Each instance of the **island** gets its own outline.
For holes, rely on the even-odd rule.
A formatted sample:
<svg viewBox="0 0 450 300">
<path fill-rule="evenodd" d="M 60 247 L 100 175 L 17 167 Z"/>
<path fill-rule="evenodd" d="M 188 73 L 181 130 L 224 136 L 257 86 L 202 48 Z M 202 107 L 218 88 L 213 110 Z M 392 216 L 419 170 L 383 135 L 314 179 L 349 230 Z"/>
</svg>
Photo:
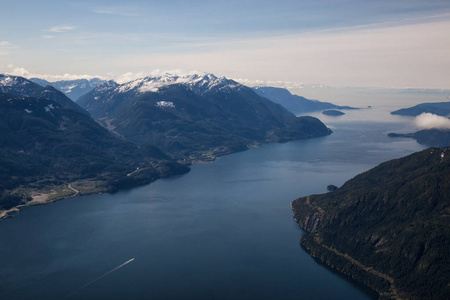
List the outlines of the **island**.
<svg viewBox="0 0 450 300">
<path fill-rule="evenodd" d="M 340 116 L 345 115 L 345 113 L 341 111 L 337 110 L 326 110 L 321 113 L 328 116 Z"/>
</svg>

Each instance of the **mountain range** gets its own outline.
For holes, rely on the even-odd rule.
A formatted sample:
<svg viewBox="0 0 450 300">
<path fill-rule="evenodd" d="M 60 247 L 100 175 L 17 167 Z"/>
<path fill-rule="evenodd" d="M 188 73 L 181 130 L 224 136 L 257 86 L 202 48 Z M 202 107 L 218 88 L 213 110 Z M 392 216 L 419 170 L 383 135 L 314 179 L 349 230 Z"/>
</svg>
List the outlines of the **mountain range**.
<svg viewBox="0 0 450 300">
<path fill-rule="evenodd" d="M 323 102 L 316 100 L 312 100 L 296 95 L 290 93 L 287 89 L 274 87 L 266 87 L 253 87 L 253 90 L 259 95 L 267 98 L 272 101 L 281 105 L 291 112 L 296 115 L 303 114 L 309 112 L 325 110 L 330 109 L 357 109 L 349 106 L 340 106 L 327 102 Z"/>
<path fill-rule="evenodd" d="M 100 85 L 79 99 L 78 104 L 88 111 L 98 122 L 129 141 L 136 143 L 149 143 L 155 145 L 176 159 L 188 162 L 199 160 L 205 161 L 214 159 L 218 156 L 246 149 L 250 146 L 268 142 L 278 142 L 329 135 L 331 131 L 318 119 L 310 117 L 297 117 L 281 106 L 257 94 L 250 88 L 224 77 L 217 77 L 211 74 L 180 76 L 167 74 L 163 76 L 147 77 L 120 85 L 110 81 Z"/>
<path fill-rule="evenodd" d="M 148 183 L 158 178 L 188 172 L 188 168 L 175 162 L 154 146 L 143 144 L 139 146 L 122 140 L 100 125 L 85 111 L 60 92 L 51 87 L 42 87 L 21 77 L 0 75 L 0 210 L 7 210 L 20 204 L 28 204 L 36 194 L 47 194 L 52 199 L 64 198 L 73 194 L 85 194 L 95 192 L 110 192 L 122 188 Z"/>
<path fill-rule="evenodd" d="M 67 80 L 63 80 L 52 82 L 43 79 L 37 78 L 30 78 L 29 80 L 44 87 L 51 86 L 58 90 L 62 92 L 69 98 L 75 102 L 81 96 L 89 92 L 100 84 L 106 81 L 98 78 L 87 79 Z"/>
<path fill-rule="evenodd" d="M 379 293 L 382 299 L 450 299 L 450 293 L 450 238 L 450 148 L 431 148 L 408 156 L 383 163 L 376 167 L 355 177 L 333 192 L 300 198 L 292 202 L 293 214 L 299 225 L 307 232 L 301 239 L 301 245 L 318 261 L 368 286 Z"/>
<path fill-rule="evenodd" d="M 226 78 L 218 78 L 211 74 L 201 75 L 148 77 L 120 85 L 112 81 L 104 82 L 80 98 L 79 102 L 88 112 L 52 86 L 42 86 L 22 77 L 0 74 L 0 210 L 4 212 L 19 205 L 37 203 L 36 196 L 44 195 L 45 202 L 74 195 L 110 191 L 148 183 L 158 178 L 187 172 L 190 168 L 173 160 L 188 163 L 198 160 L 212 160 L 221 155 L 247 149 L 251 145 L 267 142 L 279 142 L 327 135 L 332 132 L 318 119 L 310 117 L 296 117 L 281 106 L 259 96 L 251 89 Z"/>
<path fill-rule="evenodd" d="M 22 77 L 18 76 L 6 75 L 0 74 L 0 93 L 5 93 L 17 96 L 23 96 L 38 97 L 47 98 L 55 101 L 63 107 L 71 109 L 84 114 L 88 115 L 88 113 L 78 105 L 72 101 L 61 92 L 57 90 L 53 87 L 49 85 L 43 87 Z"/>
</svg>

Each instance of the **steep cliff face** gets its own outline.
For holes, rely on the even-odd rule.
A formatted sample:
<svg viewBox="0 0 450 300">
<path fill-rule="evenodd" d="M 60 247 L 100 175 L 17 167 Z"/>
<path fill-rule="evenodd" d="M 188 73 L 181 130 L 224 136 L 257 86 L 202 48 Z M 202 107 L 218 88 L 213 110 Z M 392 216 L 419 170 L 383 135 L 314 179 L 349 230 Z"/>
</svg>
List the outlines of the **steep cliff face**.
<svg viewBox="0 0 450 300">
<path fill-rule="evenodd" d="M 450 227 L 450 153 L 449 148 L 431 148 L 406 157 L 384 163 L 350 180 L 334 192 L 321 195 L 313 195 L 292 201 L 293 214 L 299 225 L 308 233 L 302 237 L 301 244 L 316 259 L 370 287 L 386 298 L 411 299 L 446 299 L 450 297 L 450 256 Z"/>
</svg>

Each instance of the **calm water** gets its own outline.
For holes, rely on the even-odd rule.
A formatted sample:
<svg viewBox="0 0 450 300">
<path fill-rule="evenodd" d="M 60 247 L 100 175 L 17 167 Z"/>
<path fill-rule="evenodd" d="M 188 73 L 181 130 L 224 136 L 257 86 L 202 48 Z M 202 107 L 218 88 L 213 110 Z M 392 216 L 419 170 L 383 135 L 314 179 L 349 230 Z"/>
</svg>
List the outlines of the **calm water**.
<svg viewBox="0 0 450 300">
<path fill-rule="evenodd" d="M 386 160 L 424 149 L 412 140 L 387 138 L 386 133 L 390 131 L 409 131 L 410 125 L 404 119 L 387 116 L 382 123 L 358 121 L 383 111 L 365 110 L 358 114 L 352 113 L 337 119 L 321 117 L 335 132 L 331 136 L 309 140 L 267 145 L 224 157 L 214 163 L 194 165 L 190 173 L 180 177 L 161 180 L 146 186 L 114 194 L 86 196 L 60 201 L 54 204 L 23 209 L 17 217 L 0 221 L 0 294 L 2 299 L 339 299 L 369 299 L 370 295 L 359 287 L 319 265 L 300 248 L 299 242 L 302 232 L 291 216 L 290 202 L 296 198 L 314 193 L 323 193 L 327 184 L 342 185 L 346 180 Z M 119 266 L 133 258 L 127 265 Z"/>
</svg>

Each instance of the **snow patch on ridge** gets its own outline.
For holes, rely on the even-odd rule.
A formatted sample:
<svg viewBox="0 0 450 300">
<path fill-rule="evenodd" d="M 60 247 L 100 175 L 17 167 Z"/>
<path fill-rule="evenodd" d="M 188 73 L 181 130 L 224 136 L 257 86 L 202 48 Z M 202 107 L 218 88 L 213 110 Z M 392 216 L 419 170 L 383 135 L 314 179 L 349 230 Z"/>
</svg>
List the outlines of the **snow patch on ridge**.
<svg viewBox="0 0 450 300">
<path fill-rule="evenodd" d="M 16 83 L 15 79 L 9 76 L 4 76 L 4 78 L 2 79 L 0 79 L 0 86 L 11 86 L 15 84 L 16 84 Z"/>
<path fill-rule="evenodd" d="M 48 112 L 49 112 L 53 109 L 54 109 L 56 108 L 52 105 L 54 104 L 50 104 L 47 106 L 45 106 L 45 111 Z"/>
<path fill-rule="evenodd" d="M 156 106 L 160 108 L 176 108 L 173 102 L 169 101 L 160 101 L 156 103 Z"/>
</svg>

